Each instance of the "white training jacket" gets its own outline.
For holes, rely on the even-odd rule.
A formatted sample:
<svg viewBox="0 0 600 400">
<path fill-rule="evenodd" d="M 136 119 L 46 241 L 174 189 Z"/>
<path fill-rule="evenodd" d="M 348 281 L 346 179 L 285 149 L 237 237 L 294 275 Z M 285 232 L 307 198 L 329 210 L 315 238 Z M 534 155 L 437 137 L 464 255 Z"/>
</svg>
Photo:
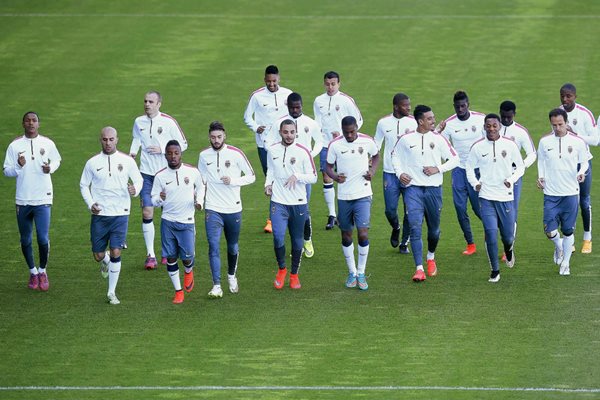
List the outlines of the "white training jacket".
<svg viewBox="0 0 600 400">
<path fill-rule="evenodd" d="M 93 157 L 86 162 L 80 181 L 80 188 L 81 194 L 89 210 L 96 202 L 100 207 L 99 216 L 115 216 L 130 215 L 131 199 L 128 189 L 128 183 L 130 179 L 135 189 L 135 196 L 138 196 L 142 188 L 143 180 L 134 159 L 127 154 L 118 151 L 109 155 L 102 152 Z"/>
<path fill-rule="evenodd" d="M 35 138 L 28 139 L 25 135 L 18 137 L 12 141 L 7 150 L 3 168 L 4 175 L 8 177 L 16 177 L 16 205 L 43 205 L 52 204 L 53 200 L 53 188 L 51 176 L 59 167 L 61 163 L 61 157 L 53 141 L 46 137 L 38 134 Z M 26 156 L 26 163 L 22 168 L 18 163 L 18 159 L 20 155 Z M 50 174 L 44 174 L 42 167 L 46 162 L 50 167 Z"/>
<path fill-rule="evenodd" d="M 459 167 L 465 169 L 468 156 L 471 146 L 478 140 L 485 137 L 484 126 L 485 114 L 475 111 L 470 110 L 470 115 L 467 120 L 461 121 L 455 114 L 447 119 L 445 129 L 441 132 L 444 137 L 449 140 L 459 156 L 460 160 Z"/>
<path fill-rule="evenodd" d="M 398 178 L 404 173 L 410 176 L 412 180 L 408 185 L 419 186 L 440 186 L 443 182 L 443 173 L 451 170 L 459 165 L 459 157 L 456 151 L 446 138 L 442 135 L 431 131 L 424 133 L 413 131 L 400 137 L 395 147 L 392 158 L 395 173 Z M 439 173 L 428 176 L 423 172 L 423 167 L 438 167 Z"/>
<path fill-rule="evenodd" d="M 537 155 L 534 143 L 526 128 L 523 126 L 513 121 L 512 125 L 506 126 L 502 125 L 501 132 L 502 136 L 514 141 L 519 149 L 525 152 L 526 156 L 523 160 L 525 168 L 528 168 L 536 161 Z"/>
<path fill-rule="evenodd" d="M 181 147 L 181 151 L 184 152 L 188 146 L 187 140 L 182 130 L 175 119 L 167 114 L 163 113 L 159 113 L 153 118 L 143 115 L 136 118 L 133 127 L 133 138 L 129 153 L 135 157 L 141 146 L 140 165 L 140 172 L 149 175 L 155 175 L 160 170 L 166 167 L 165 150 L 166 144 L 171 140 L 177 140 Z M 149 154 L 146 149 L 150 146 L 159 146 L 161 150 L 161 154 Z"/>
<path fill-rule="evenodd" d="M 295 123 L 296 131 L 296 136 L 295 143 L 298 143 L 309 149 L 313 158 L 320 153 L 323 147 L 323 139 L 320 127 L 313 119 L 303 114 L 296 119 L 286 113 L 278 118 L 275 124 L 274 124 L 267 137 L 264 138 L 265 142 L 265 147 L 267 150 L 269 145 L 281 141 L 281 137 L 279 133 L 279 127 L 284 120 L 289 119 Z"/>
<path fill-rule="evenodd" d="M 160 218 L 173 222 L 186 223 L 190 224 L 195 223 L 195 205 L 198 204 L 202 205 L 205 193 L 205 188 L 199 171 L 196 167 L 182 163 L 178 169 L 165 168 L 156 174 L 151 194 L 154 207 L 162 207 L 162 217 Z M 161 192 L 167 193 L 164 201 L 160 197 Z"/>
<path fill-rule="evenodd" d="M 363 123 L 363 118 L 353 98 L 342 92 L 339 91 L 331 97 L 326 93 L 322 94 L 315 99 L 313 106 L 315 120 L 320 127 L 323 135 L 323 147 L 327 147 L 330 141 L 333 140 L 332 132 L 337 132 L 342 133 L 341 122 L 344 117 L 349 116 L 353 116 L 357 122 L 358 129 L 360 129 Z"/>
<path fill-rule="evenodd" d="M 268 134 L 277 118 L 283 113 L 287 111 L 287 98 L 292 92 L 291 90 L 280 86 L 276 92 L 270 92 L 268 88 L 265 86 L 254 91 L 251 95 L 244 114 L 244 122 L 255 134 L 255 139 L 257 147 L 261 148 L 265 147 L 263 139 L 265 134 Z M 256 131 L 261 126 L 265 126 L 265 129 L 261 135 Z"/>
<path fill-rule="evenodd" d="M 383 144 L 385 144 L 383 163 L 383 171 L 387 173 L 394 173 L 394 170 L 392 160 L 392 152 L 399 138 L 403 135 L 417 129 L 417 124 L 413 116 L 408 116 L 400 118 L 396 118 L 392 113 L 380 119 L 378 122 L 374 139 L 380 152 Z"/>
<path fill-rule="evenodd" d="M 500 136 L 497 140 L 491 141 L 486 138 L 478 140 L 471 148 L 466 166 L 466 175 L 470 185 L 475 189 L 477 185 L 481 185 L 478 197 L 493 201 L 507 202 L 514 200 L 514 183 L 524 174 L 525 166 L 518 147 L 515 142 L 508 138 Z M 479 167 L 480 177 L 478 180 L 475 171 Z M 506 187 L 504 181 L 510 182 L 510 187 Z"/>
<path fill-rule="evenodd" d="M 314 162 L 309 150 L 305 147 L 295 142 L 288 146 L 279 142 L 269 146 L 267 159 L 268 165 L 265 187 L 271 185 L 272 189 L 271 200 L 277 203 L 287 205 L 292 205 L 307 204 L 306 184 L 314 184 L 317 180 L 317 173 Z M 286 182 L 293 174 L 298 180 L 293 188 L 285 186 Z"/>
<path fill-rule="evenodd" d="M 588 159 L 589 149 L 587 145 L 581 137 L 577 135 L 569 133 L 562 137 L 558 137 L 553 133 L 549 133 L 541 138 L 538 147 L 538 178 L 543 178 L 545 182 L 545 186 L 543 190 L 545 195 L 556 196 L 570 196 L 579 194 L 579 183 L 577 180 L 577 176 L 586 172 L 588 168 Z"/>
<path fill-rule="evenodd" d="M 199 156 L 198 165 L 199 170 L 206 188 L 205 205 L 205 209 L 225 214 L 242 212 L 242 205 L 240 191 L 241 186 L 248 185 L 255 182 L 256 177 L 251 165 L 242 150 L 230 145 L 223 144 L 222 148 L 217 151 L 210 147 L 202 151 Z M 230 184 L 227 185 L 222 182 L 221 178 L 226 176 L 230 178 Z"/>
</svg>

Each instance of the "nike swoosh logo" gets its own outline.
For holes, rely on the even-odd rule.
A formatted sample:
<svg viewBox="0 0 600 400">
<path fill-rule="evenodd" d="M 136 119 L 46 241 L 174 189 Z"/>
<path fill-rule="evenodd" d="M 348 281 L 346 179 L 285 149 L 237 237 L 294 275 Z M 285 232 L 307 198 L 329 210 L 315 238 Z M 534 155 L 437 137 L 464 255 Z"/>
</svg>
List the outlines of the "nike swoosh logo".
<svg viewBox="0 0 600 400">
<path fill-rule="evenodd" d="M 237 219 L 235 221 L 236 223 L 240 223 L 238 222 L 241 220 Z"/>
<path fill-rule="evenodd" d="M 553 148 L 549 148 L 549 149 L 546 150 L 549 151 L 553 150 Z"/>
<path fill-rule="evenodd" d="M 273 157 L 273 160 L 275 160 L 279 158 L 280 157 Z"/>
<path fill-rule="evenodd" d="M 482 157 L 486 157 L 489 153 L 485 153 L 487 154 L 482 154 Z"/>
<path fill-rule="evenodd" d="M 303 213 L 299 213 L 300 216 L 303 216 L 305 214 Z"/>
<path fill-rule="evenodd" d="M 321 109 L 325 106 L 319 106 L 320 110 Z"/>
<path fill-rule="evenodd" d="M 140 131 L 144 131 L 146 129 L 144 128 L 140 128 Z"/>
<path fill-rule="evenodd" d="M 412 145 L 408 147 L 413 148 L 417 145 Z"/>
<path fill-rule="evenodd" d="M 99 168 L 96 169 L 97 172 L 105 168 L 103 167 Z"/>
<path fill-rule="evenodd" d="M 18 153 L 19 156 L 25 153 L 27 151 L 22 151 Z"/>
<path fill-rule="evenodd" d="M 386 130 L 386 133 L 389 132 L 393 131 L 390 129 L 391 130 Z"/>
<path fill-rule="evenodd" d="M 454 130 L 455 133 L 459 132 L 462 130 L 460 129 L 458 130 Z"/>
<path fill-rule="evenodd" d="M 165 183 L 167 184 L 165 185 L 168 185 L 172 183 L 174 181 L 170 181 Z"/>
<path fill-rule="evenodd" d="M 205 164 L 208 166 L 212 164 L 214 163 L 212 162 L 208 163 Z"/>
<path fill-rule="evenodd" d="M 263 104 L 264 107 L 268 106 L 268 104 Z"/>
<path fill-rule="evenodd" d="M 348 150 L 344 151 L 341 151 L 341 154 L 344 154 L 348 152 Z"/>
</svg>

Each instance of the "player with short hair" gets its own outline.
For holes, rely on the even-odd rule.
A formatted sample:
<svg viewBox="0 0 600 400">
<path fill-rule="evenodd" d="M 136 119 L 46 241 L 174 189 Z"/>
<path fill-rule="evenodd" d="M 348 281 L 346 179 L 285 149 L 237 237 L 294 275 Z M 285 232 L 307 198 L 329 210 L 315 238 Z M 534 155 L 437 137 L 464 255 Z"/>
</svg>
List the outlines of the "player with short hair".
<svg viewBox="0 0 600 400">
<path fill-rule="evenodd" d="M 582 137 L 568 131 L 569 122 L 567 112 L 561 108 L 550 110 L 549 117 L 552 128 L 552 132 L 541 138 L 538 147 L 538 175 L 537 186 L 544 192 L 544 212 L 543 218 L 545 235 L 553 242 L 555 247 L 553 259 L 555 264 L 560 265 L 559 275 L 570 275 L 570 262 L 579 202 L 580 183 L 586 179 L 586 172 L 588 167 L 589 149 Z M 562 239 L 558 231 L 559 227 L 563 234 Z"/>
<path fill-rule="evenodd" d="M 121 269 L 121 250 L 126 240 L 131 203 L 130 196 L 138 196 L 143 185 L 143 179 L 134 160 L 128 155 L 117 150 L 118 136 L 117 131 L 113 127 L 107 126 L 102 129 L 100 135 L 101 152 L 87 161 L 80 179 L 80 190 L 83 198 L 91 214 L 90 235 L 93 255 L 96 261 L 100 263 L 100 270 L 103 277 L 108 279 L 108 287 L 107 298 L 109 303 L 114 305 L 121 304 L 115 293 Z M 109 252 L 105 251 L 109 246 Z"/>
<path fill-rule="evenodd" d="M 39 134 L 40 121 L 37 112 L 29 111 L 23 115 L 22 122 L 24 133 L 12 141 L 7 150 L 3 167 L 4 176 L 16 178 L 16 211 L 22 252 L 30 272 L 28 287 L 33 290 L 49 291 L 49 282 L 47 272 L 47 266 L 49 254 L 49 230 L 53 197 L 53 189 L 51 175 L 60 167 L 61 157 L 53 141 L 47 137 Z M 39 253 L 39 267 L 35 266 L 32 244 L 34 222 L 35 226 Z"/>
<path fill-rule="evenodd" d="M 518 145 L 511 139 L 500 135 L 502 128 L 501 117 L 496 114 L 486 114 L 484 127 L 486 138 L 478 140 L 471 148 L 466 165 L 466 172 L 469 183 L 479 195 L 480 212 L 485 234 L 486 248 L 491 269 L 491 274 L 488 281 L 494 283 L 500 281 L 500 274 L 498 258 L 498 231 L 499 229 L 506 257 L 506 265 L 511 269 L 515 263 L 515 255 L 513 249 L 516 208 L 514 192 L 516 183 L 523 175 L 525 168 Z M 479 169 L 480 177 L 476 176 L 475 169 Z"/>
<path fill-rule="evenodd" d="M 268 165 L 264 190 L 266 195 L 270 197 L 270 215 L 273 226 L 273 232 L 274 250 L 278 265 L 278 270 L 274 283 L 275 289 L 282 289 L 287 275 L 285 241 L 285 233 L 288 229 L 292 247 L 291 254 L 291 271 L 289 283 L 291 289 L 301 289 L 301 284 L 298 276 L 303 246 L 303 231 L 308 212 L 306 185 L 315 183 L 317 179 L 316 169 L 310 151 L 302 145 L 296 142 L 295 122 L 289 118 L 281 122 L 280 129 L 281 142 L 270 144 L 267 155 Z"/>
<path fill-rule="evenodd" d="M 289 95 L 287 101 L 287 112 L 278 119 L 275 126 L 280 126 L 285 119 L 290 119 L 295 123 L 296 137 L 295 142 L 302 145 L 311 151 L 311 158 L 319 155 L 323 146 L 322 143 L 322 134 L 319 126 L 313 119 L 303 113 L 303 103 L 301 95 L 295 92 Z M 308 217 L 306 220 L 304 228 L 304 242 L 303 253 L 308 259 L 314 256 L 314 247 L 312 241 L 312 229 L 310 207 L 310 201 L 312 189 L 312 184 L 306 184 L 307 196 L 307 203 L 309 206 Z M 271 143 L 281 141 L 281 137 L 277 131 L 277 135 L 272 135 L 264 142 Z"/>
<path fill-rule="evenodd" d="M 188 146 L 184 133 L 175 119 L 167 114 L 160 112 L 160 108 L 162 104 L 162 97 L 160 93 L 154 90 L 146 93 L 144 99 L 144 110 L 145 114 L 136 118 L 133 127 L 133 138 L 129 153 L 134 159 L 141 147 L 140 160 L 140 171 L 144 180 L 144 184 L 140 196 L 142 211 L 142 229 L 147 255 L 144 266 L 148 270 L 155 269 L 157 265 L 154 249 L 155 229 L 153 222 L 154 209 L 152 203 L 151 192 L 155 175 L 167 165 L 165 158 L 164 151 L 167 142 L 171 140 L 177 140 L 180 145 L 182 153 Z M 163 255 L 163 263 L 166 262 Z"/>
<path fill-rule="evenodd" d="M 195 252 L 195 210 L 201 210 L 205 192 L 205 187 L 200 173 L 196 167 L 181 162 L 182 147 L 177 140 L 170 140 L 165 146 L 165 157 L 167 161 L 167 167 L 159 171 L 155 176 L 151 194 L 153 206 L 163 208 L 161 219 L 161 235 L 162 253 L 167 259 L 167 270 L 176 292 L 173 301 L 174 305 L 184 302 L 184 295 L 180 280 L 179 267 L 177 261 L 180 257 L 185 268 L 184 281 L 184 290 L 189 293 L 194 288 L 194 276 L 193 272 Z"/>
<path fill-rule="evenodd" d="M 453 201 L 458 221 L 467 244 L 467 248 L 463 251 L 463 255 L 473 255 L 476 251 L 476 246 L 471 229 L 469 216 L 467 210 L 467 204 L 470 200 L 472 210 L 478 218 L 480 218 L 478 196 L 466 179 L 466 161 L 471 147 L 475 142 L 483 137 L 484 114 L 469 109 L 470 105 L 467 93 L 463 91 L 458 91 L 454 94 L 453 103 L 455 113 L 441 124 L 439 130 L 451 143 L 459 155 L 460 161 L 458 168 L 452 169 L 452 187 Z"/>
<path fill-rule="evenodd" d="M 579 137 L 589 146 L 597 146 L 600 139 L 600 134 L 593 115 L 591 111 L 584 106 L 576 102 L 577 96 L 576 87 L 570 83 L 565 83 L 560 90 L 561 108 L 567 112 L 568 120 L 568 129 Z M 582 253 L 587 254 L 592 253 L 592 222 L 591 199 L 592 171 L 592 164 L 591 160 L 593 157 L 591 153 L 588 154 L 588 166 L 585 179 L 580 183 L 579 202 L 583 224 L 583 236 Z"/>
<path fill-rule="evenodd" d="M 405 93 L 397 93 L 393 98 L 393 112 L 379 120 L 376 128 L 375 141 L 380 151 L 383 144 L 385 143 L 385 148 L 383 164 L 383 188 L 385 204 L 385 215 L 392 229 L 390 239 L 390 243 L 394 248 L 399 246 L 400 253 L 405 254 L 409 253 L 407 244 L 409 239 L 410 233 L 404 198 L 405 187 L 400 182 L 394 172 L 392 160 L 392 153 L 395 145 L 401 136 L 416 129 L 417 124 L 412 115 L 410 115 L 411 107 L 410 99 Z M 401 194 L 403 199 L 403 220 L 401 229 L 398 214 L 398 205 Z M 402 241 L 398 240 L 402 231 Z"/>
<path fill-rule="evenodd" d="M 315 120 L 320 127 L 323 135 L 323 147 L 320 153 L 320 170 L 323 176 L 323 188 L 325 200 L 328 210 L 328 220 L 326 226 L 326 230 L 332 230 L 338 223 L 336 218 L 335 201 L 335 191 L 333 181 L 330 176 L 326 173 L 327 157 L 327 151 L 329 143 L 334 139 L 341 136 L 340 130 L 342 119 L 347 116 L 351 116 L 355 118 L 358 130 L 363 125 L 363 118 L 353 98 L 344 93 L 339 90 L 341 84 L 339 74 L 334 71 L 329 71 L 324 74 L 324 85 L 326 92 L 318 96 L 315 100 L 313 105 Z"/>
<path fill-rule="evenodd" d="M 205 204 L 205 227 L 208 243 L 208 255 L 213 281 L 213 287 L 207 295 L 211 298 L 220 298 L 224 295 L 221 286 L 221 273 L 220 244 L 221 234 L 224 230 L 227 247 L 228 275 L 229 292 L 238 293 L 239 287 L 236 275 L 239 255 L 239 247 L 238 243 L 242 220 L 242 205 L 240 193 L 240 187 L 254 183 L 256 177 L 251 165 L 242 150 L 226 143 L 227 136 L 224 125 L 218 121 L 214 121 L 209 125 L 208 134 L 210 147 L 202 151 L 199 156 L 198 165 L 206 189 Z"/>
<path fill-rule="evenodd" d="M 392 159 L 395 172 L 401 183 L 406 187 L 405 191 L 406 213 L 409 219 L 410 233 L 410 242 L 416 269 L 412 280 L 418 282 L 426 280 L 423 264 L 422 226 L 424 217 L 428 227 L 427 238 L 427 276 L 437 276 L 437 265 L 435 259 L 435 252 L 440 236 L 440 225 L 442 205 L 442 195 L 443 173 L 451 170 L 459 165 L 459 157 L 456 151 L 444 136 L 434 132 L 435 124 L 435 116 L 431 108 L 425 105 L 417 105 L 414 110 L 414 117 L 418 125 L 416 130 L 400 137 L 394 150 Z"/>
<path fill-rule="evenodd" d="M 326 172 L 330 178 L 338 183 L 338 194 L 339 226 L 341 231 L 342 245 L 343 252 L 349 272 L 345 287 L 352 288 L 358 286 L 360 290 L 368 290 L 368 285 L 365 273 L 369 250 L 369 240 L 368 235 L 370 224 L 370 216 L 372 200 L 372 192 L 371 181 L 376 172 L 379 162 L 379 150 L 373 138 L 369 136 L 358 132 L 357 120 L 352 116 L 345 116 L 341 122 L 343 136 L 339 136 L 331 141 L 327 152 L 327 163 Z M 355 261 L 353 237 L 353 230 L 356 225 L 358 236 L 358 266 Z"/>
<path fill-rule="evenodd" d="M 265 86 L 254 91 L 251 95 L 244 114 L 244 122 L 255 134 L 255 139 L 259 157 L 263 172 L 266 176 L 267 170 L 267 151 L 265 147 L 264 139 L 269 135 L 272 130 L 276 132 L 280 127 L 274 127 L 274 123 L 286 111 L 286 102 L 288 97 L 292 92 L 290 89 L 280 86 L 280 75 L 278 67 L 274 65 L 270 65 L 265 68 L 264 80 Z M 272 233 L 272 228 L 271 220 L 267 219 L 264 229 L 265 233 Z"/>
</svg>

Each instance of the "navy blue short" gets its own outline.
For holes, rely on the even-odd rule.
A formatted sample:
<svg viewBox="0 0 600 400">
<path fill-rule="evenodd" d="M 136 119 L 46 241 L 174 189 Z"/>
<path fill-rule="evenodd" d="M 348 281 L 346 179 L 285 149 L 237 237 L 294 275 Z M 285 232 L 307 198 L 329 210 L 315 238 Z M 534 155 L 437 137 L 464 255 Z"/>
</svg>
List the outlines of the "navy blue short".
<svg viewBox="0 0 600 400">
<path fill-rule="evenodd" d="M 92 252 L 99 253 L 106 251 L 107 247 L 110 249 L 122 249 L 126 239 L 128 227 L 128 215 L 118 216 L 109 216 L 91 215 L 90 233 L 92 248 Z"/>
</svg>

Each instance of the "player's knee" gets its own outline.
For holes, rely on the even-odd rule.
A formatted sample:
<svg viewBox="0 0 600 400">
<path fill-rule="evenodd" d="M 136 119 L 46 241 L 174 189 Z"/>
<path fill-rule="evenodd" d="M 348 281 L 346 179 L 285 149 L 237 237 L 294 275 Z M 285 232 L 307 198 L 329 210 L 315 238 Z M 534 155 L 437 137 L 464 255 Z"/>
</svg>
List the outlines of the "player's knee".
<svg viewBox="0 0 600 400">
<path fill-rule="evenodd" d="M 151 215 L 150 218 L 145 218 L 145 216 L 142 220 L 143 224 L 149 224 L 153 223 L 153 220 Z"/>
<path fill-rule="evenodd" d="M 583 209 L 587 209 L 591 207 L 591 198 L 588 194 L 588 196 L 581 196 L 580 199 L 580 207 Z"/>
<path fill-rule="evenodd" d="M 102 252 L 98 253 L 93 253 L 94 258 L 96 262 L 99 262 L 104 259 L 105 255 L 105 252 Z"/>
<path fill-rule="evenodd" d="M 194 263 L 194 258 L 192 258 L 190 259 L 182 260 L 183 265 L 188 268 L 193 267 Z"/>
<path fill-rule="evenodd" d="M 121 254 L 121 249 L 117 248 L 112 249 L 111 247 L 110 252 L 110 257 L 113 258 L 120 258 Z"/>
<path fill-rule="evenodd" d="M 342 236 L 342 246 L 347 247 L 349 247 L 353 242 L 351 237 L 346 237 Z"/>
<path fill-rule="evenodd" d="M 551 232 L 546 232 L 546 236 L 550 239 L 552 239 L 556 237 L 557 234 L 558 236 L 558 230 L 554 229 L 556 230 L 549 231 Z"/>
<path fill-rule="evenodd" d="M 153 211 L 154 211 L 153 207 L 143 207 L 142 212 L 143 219 L 148 219 L 151 221 L 153 217 Z"/>
<path fill-rule="evenodd" d="M 569 228 L 565 229 L 561 229 L 561 231 L 564 236 L 570 236 L 574 233 L 574 229 L 573 228 Z"/>
<path fill-rule="evenodd" d="M 238 254 L 239 250 L 239 244 L 237 243 L 233 243 L 235 244 L 228 244 L 227 247 L 227 251 L 228 253 L 233 255 Z"/>
</svg>

